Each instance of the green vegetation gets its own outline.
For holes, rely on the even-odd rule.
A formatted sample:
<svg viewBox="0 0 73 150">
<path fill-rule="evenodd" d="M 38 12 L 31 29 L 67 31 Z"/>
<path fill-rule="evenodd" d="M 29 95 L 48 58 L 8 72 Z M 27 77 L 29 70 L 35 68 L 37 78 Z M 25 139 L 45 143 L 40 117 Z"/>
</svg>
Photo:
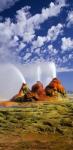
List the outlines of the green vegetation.
<svg viewBox="0 0 73 150">
<path fill-rule="evenodd" d="M 68 101 L 63 103 L 64 102 L 55 103 L 51 102 L 29 103 L 23 103 L 23 107 L 17 108 L 0 108 L 0 150 L 6 150 L 4 149 L 11 150 L 23 150 L 21 149 L 28 150 L 26 149 L 33 150 L 37 150 L 42 149 L 42 150 L 46 149 L 53 150 L 66 150 L 70 149 L 71 150 L 73 149 L 72 144 L 73 146 L 73 103 L 72 101 Z"/>
</svg>

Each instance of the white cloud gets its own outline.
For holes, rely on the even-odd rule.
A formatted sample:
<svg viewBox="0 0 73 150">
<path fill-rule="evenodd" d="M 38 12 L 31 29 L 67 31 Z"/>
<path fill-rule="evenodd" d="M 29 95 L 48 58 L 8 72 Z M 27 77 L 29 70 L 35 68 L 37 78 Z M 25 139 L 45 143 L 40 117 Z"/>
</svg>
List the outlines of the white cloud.
<svg viewBox="0 0 73 150">
<path fill-rule="evenodd" d="M 28 49 L 33 52 L 34 48 L 36 49 L 44 45 L 45 42 L 52 41 L 53 39 L 53 41 L 57 38 L 59 34 L 61 34 L 63 26 L 60 23 L 56 26 L 52 26 L 48 31 L 48 35 L 41 37 L 43 36 L 37 36 L 36 34 L 36 30 L 39 30 L 41 24 L 45 22 L 49 17 L 53 17 L 58 15 L 61 11 L 61 8 L 65 6 L 65 1 L 62 3 L 60 3 L 59 1 L 55 3 L 51 2 L 48 8 L 43 8 L 41 12 L 41 13 L 36 14 L 32 16 L 29 11 L 30 7 L 28 6 L 25 7 L 17 11 L 17 13 L 15 17 L 16 22 L 13 21 L 9 18 L 5 20 L 6 21 L 0 23 L 0 61 L 4 61 L 8 60 L 13 61 L 20 61 L 20 59 L 19 52 L 23 49 L 21 48 L 28 47 L 26 46 L 30 43 L 32 45 L 31 48 Z M 26 54 L 27 56 L 27 53 Z"/>
<path fill-rule="evenodd" d="M 16 50 L 18 52 L 20 52 L 23 48 L 27 47 L 25 46 L 27 45 L 22 42 L 21 41 L 19 45 Z"/>
<path fill-rule="evenodd" d="M 73 58 L 73 54 L 69 54 L 69 59 L 72 59 Z"/>
<path fill-rule="evenodd" d="M 63 25 L 59 23 L 57 24 L 59 25 L 53 26 L 51 28 L 50 27 L 46 36 L 38 36 L 37 39 L 32 42 L 32 47 L 31 48 L 33 52 L 35 48 L 36 49 L 40 48 L 41 50 L 41 47 L 45 45 L 45 43 L 50 42 L 51 42 L 55 41 L 60 34 L 62 34 L 63 30 Z M 57 54 L 57 50 L 51 45 L 48 46 L 49 49 L 51 54 Z M 39 50 L 39 52 L 40 52 L 40 51 Z"/>
<path fill-rule="evenodd" d="M 0 0 L 0 12 L 6 9 L 11 7 L 11 6 L 15 4 L 16 1 L 20 1 L 18 0 Z"/>
<path fill-rule="evenodd" d="M 48 46 L 49 52 L 50 53 L 52 54 L 50 55 L 54 55 L 58 53 L 58 52 L 54 47 L 52 44 Z"/>
<path fill-rule="evenodd" d="M 61 47 L 63 51 L 64 53 L 64 51 L 69 50 L 73 48 L 73 38 L 72 40 L 69 36 L 68 38 L 64 37 L 62 39 L 62 43 Z"/>
<path fill-rule="evenodd" d="M 73 72 L 73 68 L 63 67 L 61 67 L 56 70 L 59 72 Z"/>
<path fill-rule="evenodd" d="M 32 46 L 33 44 L 32 49 L 38 48 L 44 45 L 45 40 L 46 42 L 46 37 L 42 36 L 38 36 L 37 39 L 38 40 L 33 41 Z"/>
<path fill-rule="evenodd" d="M 67 56 L 63 56 L 62 61 L 62 63 L 66 63 L 69 59 Z"/>
<path fill-rule="evenodd" d="M 73 11 L 69 11 L 67 19 L 68 24 L 67 22 L 67 25 L 68 27 L 73 24 Z"/>
<path fill-rule="evenodd" d="M 37 55 L 39 55 L 41 50 L 41 48 L 37 48 L 34 50 Z"/>
<path fill-rule="evenodd" d="M 27 61 L 26 60 L 31 56 L 31 53 L 27 53 L 23 58 L 23 60 Z"/>
<path fill-rule="evenodd" d="M 61 12 L 61 8 L 66 6 L 65 0 L 63 0 L 63 3 L 60 3 L 58 0 L 57 3 L 55 3 L 51 2 L 48 8 L 43 8 L 41 13 L 39 14 L 37 14 L 33 16 L 29 19 L 29 24 L 34 24 L 32 25 L 36 28 L 38 28 L 40 24 L 47 20 L 49 17 L 56 16 Z"/>
<path fill-rule="evenodd" d="M 57 39 L 58 35 L 62 34 L 63 30 L 63 25 L 59 23 L 57 24 L 59 25 L 53 26 L 48 30 L 48 34 L 47 37 L 48 41 L 53 41 Z"/>
</svg>

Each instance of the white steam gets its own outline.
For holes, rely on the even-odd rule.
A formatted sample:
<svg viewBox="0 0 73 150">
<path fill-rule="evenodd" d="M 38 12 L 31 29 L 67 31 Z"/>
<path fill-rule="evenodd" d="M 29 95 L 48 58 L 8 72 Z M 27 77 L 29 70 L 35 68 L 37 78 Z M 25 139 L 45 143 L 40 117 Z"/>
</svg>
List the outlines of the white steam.
<svg viewBox="0 0 73 150">
<path fill-rule="evenodd" d="M 37 66 L 37 80 L 40 81 L 41 81 L 41 67 L 39 66 Z"/>
<path fill-rule="evenodd" d="M 51 82 L 52 79 L 55 78 L 56 78 L 56 66 L 54 62 L 50 62 L 46 64 L 45 67 L 45 73 L 46 71 L 44 79 L 44 84 L 46 85 Z"/>
<path fill-rule="evenodd" d="M 22 74 L 18 68 L 14 65 L 10 64 L 6 64 L 5 66 L 5 64 L 1 64 L 0 67 L 0 100 L 4 100 L 2 99 L 6 100 L 9 99 L 15 95 L 16 94 L 17 94 L 20 89 L 20 88 L 23 82 L 24 84 L 25 82 L 25 80 Z"/>
<path fill-rule="evenodd" d="M 49 74 L 52 78 L 56 78 L 56 66 L 54 62 L 50 62 L 48 65 L 48 68 Z"/>
<path fill-rule="evenodd" d="M 26 80 L 30 88 L 37 80 L 43 82 L 44 86 L 48 85 L 48 84 L 52 79 L 56 77 L 56 66 L 54 62 L 39 62 L 41 63 L 26 64 L 22 65 L 24 64 L 17 65 L 16 63 L 16 66 L 11 64 L 0 64 L 0 100 L 5 99 L 9 99 L 16 94 L 17 94 L 20 89 L 20 88 L 22 84 L 22 83 L 26 83 Z"/>
<path fill-rule="evenodd" d="M 37 77 L 38 81 L 40 81 L 44 83 L 44 84 L 48 84 L 53 78 L 56 78 L 56 66 L 54 62 L 47 62 L 49 63 L 44 63 L 42 66 L 40 62 L 40 66 L 38 63 L 37 68 Z M 43 78 L 44 76 L 44 80 L 43 82 Z M 45 71 L 45 75 L 44 73 Z"/>
<path fill-rule="evenodd" d="M 22 83 L 26 83 L 26 82 L 23 75 L 19 69 L 15 66 L 11 64 L 10 67 L 16 72 L 20 79 L 21 79 Z"/>
</svg>

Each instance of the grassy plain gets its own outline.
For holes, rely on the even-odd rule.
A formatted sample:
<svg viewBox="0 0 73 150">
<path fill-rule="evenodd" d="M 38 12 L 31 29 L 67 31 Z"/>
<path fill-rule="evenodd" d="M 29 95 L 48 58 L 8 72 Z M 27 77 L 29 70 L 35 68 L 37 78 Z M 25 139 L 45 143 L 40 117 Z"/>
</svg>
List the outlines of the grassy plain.
<svg viewBox="0 0 73 150">
<path fill-rule="evenodd" d="M 50 102 L 39 102 L 23 103 L 22 105 L 20 104 L 21 107 L 4 108 L 0 108 L 0 150 L 73 150 L 73 101 L 71 100 L 63 102 L 54 102 L 56 103 Z"/>
</svg>

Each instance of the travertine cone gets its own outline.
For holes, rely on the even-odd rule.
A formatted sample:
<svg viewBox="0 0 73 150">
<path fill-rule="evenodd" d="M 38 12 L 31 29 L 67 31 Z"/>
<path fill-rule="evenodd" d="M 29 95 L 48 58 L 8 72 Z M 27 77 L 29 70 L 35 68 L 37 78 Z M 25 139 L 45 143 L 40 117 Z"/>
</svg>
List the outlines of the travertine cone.
<svg viewBox="0 0 73 150">
<path fill-rule="evenodd" d="M 30 92 L 30 90 L 27 85 L 28 84 L 25 84 L 23 83 L 19 92 L 18 91 L 18 95 L 17 93 L 14 97 L 12 97 L 11 101 L 24 101 L 24 97 L 29 90 Z"/>
<path fill-rule="evenodd" d="M 60 94 L 61 95 L 65 97 L 66 95 L 66 91 L 62 84 L 61 83 L 59 79 L 55 78 L 50 82 L 51 83 L 47 86 L 46 87 L 45 89 L 46 95 L 51 96 L 57 96 L 58 94 L 59 92 Z"/>
<path fill-rule="evenodd" d="M 27 84 L 25 84 L 23 83 L 19 92 L 19 93 L 12 98 L 11 101 L 17 102 L 21 102 L 36 101 L 43 101 L 47 100 L 49 101 L 51 97 L 51 99 L 55 98 L 55 97 L 59 99 L 64 99 L 62 98 L 66 97 L 66 92 L 63 86 L 60 81 L 61 80 L 59 80 L 56 78 L 55 78 L 48 84 L 49 85 L 45 87 L 47 88 L 44 88 L 42 83 L 39 81 L 38 81 L 32 86 L 31 91 L 28 87 Z"/>
</svg>

